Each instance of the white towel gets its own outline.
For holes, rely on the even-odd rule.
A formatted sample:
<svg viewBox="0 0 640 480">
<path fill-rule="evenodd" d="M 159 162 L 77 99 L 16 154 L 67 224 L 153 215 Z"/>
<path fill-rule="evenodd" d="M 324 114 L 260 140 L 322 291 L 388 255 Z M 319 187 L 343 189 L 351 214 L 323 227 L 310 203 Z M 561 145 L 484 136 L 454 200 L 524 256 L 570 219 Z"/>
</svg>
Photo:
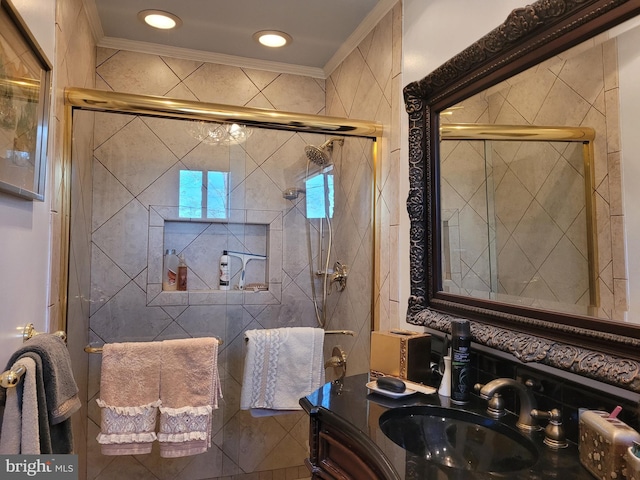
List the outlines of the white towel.
<svg viewBox="0 0 640 480">
<path fill-rule="evenodd" d="M 281 411 L 300 410 L 299 399 L 318 389 L 324 382 L 323 350 L 324 330 L 319 328 L 303 327 L 255 330 L 249 330 L 244 334 L 247 341 L 241 399 L 241 409 L 250 410 L 257 416 L 282 413 Z"/>
</svg>

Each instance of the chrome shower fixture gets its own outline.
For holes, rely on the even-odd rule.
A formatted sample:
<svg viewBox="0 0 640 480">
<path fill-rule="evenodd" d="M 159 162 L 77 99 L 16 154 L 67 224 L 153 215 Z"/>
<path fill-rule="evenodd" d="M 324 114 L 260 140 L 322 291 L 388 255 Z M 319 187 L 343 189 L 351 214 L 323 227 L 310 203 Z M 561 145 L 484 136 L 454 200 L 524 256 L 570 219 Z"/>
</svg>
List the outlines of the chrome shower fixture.
<svg viewBox="0 0 640 480">
<path fill-rule="evenodd" d="M 304 194 L 306 190 L 295 187 L 290 187 L 283 190 L 283 198 L 287 200 L 294 200 L 298 198 L 300 193 Z"/>
<path fill-rule="evenodd" d="M 312 162 L 319 166 L 324 166 L 330 163 L 330 158 L 328 153 L 332 151 L 334 141 L 340 145 L 344 145 L 344 139 L 335 137 L 328 140 L 320 146 L 308 145 L 305 148 L 305 153 L 308 159 Z"/>
</svg>

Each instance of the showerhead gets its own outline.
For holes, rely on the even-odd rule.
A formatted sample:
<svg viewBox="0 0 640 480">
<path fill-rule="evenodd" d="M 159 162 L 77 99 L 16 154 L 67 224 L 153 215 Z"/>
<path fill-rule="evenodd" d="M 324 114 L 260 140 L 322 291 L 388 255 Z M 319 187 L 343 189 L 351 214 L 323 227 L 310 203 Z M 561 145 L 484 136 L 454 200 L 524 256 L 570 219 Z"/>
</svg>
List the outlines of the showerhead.
<svg viewBox="0 0 640 480">
<path fill-rule="evenodd" d="M 340 138 L 331 138 L 324 143 L 320 146 L 308 145 L 305 148 L 305 153 L 308 159 L 315 164 L 322 167 L 330 163 L 330 158 L 327 152 L 331 151 L 333 147 L 333 143 L 336 142 L 342 145 L 344 142 L 344 140 Z"/>
<path fill-rule="evenodd" d="M 308 159 L 315 164 L 319 166 L 323 166 L 330 162 L 330 159 L 326 152 L 319 147 L 312 145 L 306 145 L 305 148 L 305 153 Z"/>
</svg>

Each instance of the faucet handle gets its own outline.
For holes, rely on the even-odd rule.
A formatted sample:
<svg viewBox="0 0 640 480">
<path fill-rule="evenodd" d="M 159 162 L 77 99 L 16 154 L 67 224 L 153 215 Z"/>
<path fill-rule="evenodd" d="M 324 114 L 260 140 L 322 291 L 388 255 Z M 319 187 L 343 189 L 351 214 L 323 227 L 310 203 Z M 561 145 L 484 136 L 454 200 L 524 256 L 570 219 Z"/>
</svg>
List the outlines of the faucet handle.
<svg viewBox="0 0 640 480">
<path fill-rule="evenodd" d="M 537 380 L 532 378 L 529 378 L 524 382 L 527 387 L 536 391 L 540 391 L 542 390 L 542 386 L 541 382 Z"/>
<path fill-rule="evenodd" d="M 544 411 L 533 409 L 531 412 L 531 416 L 537 419 L 545 419 L 549 421 L 545 429 L 545 433 L 544 444 L 553 449 L 557 449 L 566 448 L 568 445 L 562 425 L 561 411 L 558 409 L 553 409 L 549 411 Z"/>
<path fill-rule="evenodd" d="M 488 399 L 487 408 L 487 413 L 490 417 L 495 418 L 500 418 L 506 415 L 505 403 L 503 398 L 500 393 L 496 392 Z M 484 385 L 479 383 L 474 385 L 474 391 L 478 394 Z"/>
</svg>

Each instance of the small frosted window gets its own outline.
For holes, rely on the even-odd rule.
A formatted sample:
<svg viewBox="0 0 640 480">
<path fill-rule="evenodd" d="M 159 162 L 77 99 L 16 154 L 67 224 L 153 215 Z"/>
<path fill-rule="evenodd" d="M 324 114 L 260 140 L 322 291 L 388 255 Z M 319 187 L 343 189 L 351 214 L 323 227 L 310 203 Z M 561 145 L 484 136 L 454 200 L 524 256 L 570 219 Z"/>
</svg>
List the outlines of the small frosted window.
<svg viewBox="0 0 640 480">
<path fill-rule="evenodd" d="M 206 172 L 206 186 L 204 183 L 204 171 L 180 170 L 180 177 L 179 204 L 179 217 L 184 218 L 215 218 L 222 219 L 227 218 L 228 202 L 228 172 L 224 172 L 212 171 Z"/>
<path fill-rule="evenodd" d="M 334 200 L 334 178 L 333 174 L 321 173 L 306 180 L 306 196 L 307 218 L 325 218 L 328 213 L 329 218 L 333 218 Z"/>
<path fill-rule="evenodd" d="M 228 172 L 210 171 L 207 174 L 207 218 L 227 218 L 228 202 L 228 194 L 229 190 L 228 185 Z"/>
<path fill-rule="evenodd" d="M 179 216 L 186 218 L 193 218 L 201 216 L 202 206 L 202 182 L 203 172 L 199 171 L 181 170 L 180 175 L 179 206 Z"/>
</svg>

